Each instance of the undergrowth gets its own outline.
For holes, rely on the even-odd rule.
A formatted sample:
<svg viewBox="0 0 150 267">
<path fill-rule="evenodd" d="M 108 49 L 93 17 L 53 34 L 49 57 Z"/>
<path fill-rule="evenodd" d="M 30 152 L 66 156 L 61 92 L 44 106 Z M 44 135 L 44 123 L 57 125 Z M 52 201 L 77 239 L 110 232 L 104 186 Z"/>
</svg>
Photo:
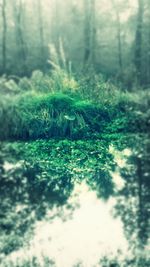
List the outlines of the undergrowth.
<svg viewBox="0 0 150 267">
<path fill-rule="evenodd" d="M 0 125 L 1 123 L 0 138 L 5 139 L 9 138 L 14 139 L 33 139 L 42 138 L 59 137 L 80 138 L 88 135 L 93 132 L 100 132 L 103 128 L 104 120 L 107 121 L 109 120 L 109 116 L 108 111 L 103 109 L 100 105 L 96 105 L 88 101 L 78 100 L 65 94 L 59 93 L 54 94 L 38 95 L 28 94 L 15 98 L 15 101 L 7 102 L 1 104 L 0 113 Z"/>
<path fill-rule="evenodd" d="M 14 80 L 7 80 L 6 77 L 1 80 L 0 87 L 1 100 L 0 101 L 0 140 L 10 139 L 15 140 L 30 140 L 44 138 L 70 138 L 74 139 L 89 138 L 94 135 L 98 135 L 104 133 L 137 132 L 148 132 L 150 125 L 150 95 L 148 91 L 143 92 L 126 92 L 121 90 L 107 81 L 101 76 L 95 75 L 91 77 L 81 77 L 77 80 L 74 75 L 61 68 L 57 68 L 49 74 L 44 74 L 39 71 L 34 71 L 31 78 L 21 78 L 17 84 Z"/>
</svg>

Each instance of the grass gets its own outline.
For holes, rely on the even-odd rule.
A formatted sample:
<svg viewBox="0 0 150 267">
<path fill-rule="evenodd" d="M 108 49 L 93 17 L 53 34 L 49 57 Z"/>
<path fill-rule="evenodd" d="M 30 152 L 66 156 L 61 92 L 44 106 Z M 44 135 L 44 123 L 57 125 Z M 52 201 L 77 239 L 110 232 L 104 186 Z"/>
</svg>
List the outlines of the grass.
<svg viewBox="0 0 150 267">
<path fill-rule="evenodd" d="M 0 120 L 1 127 L 0 132 L 0 139 L 29 139 L 46 138 L 57 137 L 80 138 L 86 136 L 91 132 L 96 131 L 100 131 L 105 116 L 108 120 L 108 113 L 103 111 L 101 107 L 92 103 L 88 101 L 77 100 L 65 94 L 59 93 L 54 94 L 38 95 L 28 94 L 22 95 L 11 102 L 4 103 L 1 105 Z"/>
<path fill-rule="evenodd" d="M 11 82 L 12 87 L 18 90 L 10 89 L 10 82 L 7 82 L 6 78 L 2 80 L 3 88 L 9 86 L 10 94 L 3 94 L 0 101 L 0 139 L 5 140 L 9 139 L 14 140 L 30 140 L 50 138 L 69 138 L 73 139 L 90 138 L 93 134 L 112 133 L 144 131 L 148 132 L 150 125 L 150 113 L 149 109 L 150 103 L 150 93 L 147 91 L 143 92 L 125 92 L 103 79 L 102 76 L 95 76 L 91 78 L 81 78 L 77 81 L 73 76 L 59 69 L 52 72 L 51 76 L 47 74 L 43 74 L 39 71 L 35 71 L 30 79 L 25 78 L 21 79 L 17 85 Z"/>
</svg>

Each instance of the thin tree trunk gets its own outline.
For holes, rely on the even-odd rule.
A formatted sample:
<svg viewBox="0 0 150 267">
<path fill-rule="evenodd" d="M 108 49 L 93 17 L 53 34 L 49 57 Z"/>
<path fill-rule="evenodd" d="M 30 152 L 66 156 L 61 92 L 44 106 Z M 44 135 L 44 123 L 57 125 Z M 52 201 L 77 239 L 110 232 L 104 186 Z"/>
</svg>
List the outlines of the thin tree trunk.
<svg viewBox="0 0 150 267">
<path fill-rule="evenodd" d="M 84 22 L 84 53 L 83 62 L 84 66 L 87 66 L 92 65 L 94 68 L 95 63 L 95 59 L 96 41 L 96 21 L 95 14 L 96 16 L 95 7 L 95 0 L 84 0 L 85 17 Z"/>
<path fill-rule="evenodd" d="M 83 60 L 84 62 L 84 66 L 87 66 L 89 63 L 91 51 L 90 42 L 90 4 L 89 0 L 84 0 L 84 8 L 85 12 L 84 27 L 84 56 Z"/>
<path fill-rule="evenodd" d="M 142 162 L 140 158 L 137 158 L 137 170 L 138 186 L 138 216 L 137 220 L 138 224 L 138 246 L 141 250 L 144 247 L 143 232 L 145 229 L 143 229 L 143 207 L 144 209 L 143 204 L 143 179 L 142 179 L 143 177 Z"/>
<path fill-rule="evenodd" d="M 14 1 L 14 11 L 15 25 L 16 37 L 17 59 L 17 66 L 19 63 L 20 67 L 18 70 L 18 73 L 19 71 L 21 75 L 26 73 L 27 69 L 27 61 L 26 63 L 27 55 L 27 47 L 25 42 L 23 26 L 23 16 L 24 6 L 22 0 L 20 0 L 16 1 L 18 2 Z"/>
<path fill-rule="evenodd" d="M 6 41 L 7 35 L 6 37 L 7 33 L 7 28 L 6 13 L 6 0 L 3 0 L 2 5 L 2 17 L 3 25 L 2 40 L 2 64 L 3 72 L 5 72 L 6 68 L 6 49 L 7 39 Z"/>
<path fill-rule="evenodd" d="M 123 65 L 122 54 L 122 50 L 121 35 L 121 28 L 120 21 L 120 17 L 117 11 L 117 15 L 118 29 L 117 37 L 118 41 L 118 55 L 119 67 L 121 75 L 122 77 L 123 73 Z"/>
<path fill-rule="evenodd" d="M 91 39 L 91 62 L 93 66 L 94 67 L 95 67 L 96 51 L 96 12 L 95 7 L 96 9 L 95 0 L 91 0 L 91 36 L 92 34 Z"/>
<path fill-rule="evenodd" d="M 43 57 L 44 51 L 44 37 L 43 24 L 42 9 L 41 0 L 38 0 L 37 5 L 38 3 L 38 9 L 39 23 L 39 31 L 40 39 L 40 43 L 41 57 Z"/>
<path fill-rule="evenodd" d="M 150 19 L 149 17 L 149 22 L 148 37 L 148 46 L 147 61 L 147 83 L 150 84 Z"/>
<path fill-rule="evenodd" d="M 120 17 L 119 13 L 118 8 L 114 0 L 111 0 L 114 10 L 116 14 L 117 26 L 117 35 L 118 51 L 118 57 L 119 71 L 121 75 L 121 79 L 122 78 L 123 72 L 123 64 L 122 49 L 121 34 L 121 28 Z"/>
<path fill-rule="evenodd" d="M 137 82 L 140 84 L 142 84 L 142 47 L 143 39 L 142 41 L 143 25 L 144 7 L 144 5 L 143 0 L 138 0 L 138 9 L 137 22 L 137 26 L 135 40 L 135 57 L 134 61 L 135 61 L 136 74 L 137 78 Z"/>
<path fill-rule="evenodd" d="M 62 36 L 61 35 L 61 28 L 60 30 L 61 22 L 60 14 L 59 9 L 60 11 L 59 1 L 57 0 L 55 0 L 54 5 L 54 7 L 52 19 L 52 39 L 56 49 L 56 50 L 58 54 L 59 48 L 59 43 Z"/>
<path fill-rule="evenodd" d="M 20 0 L 17 14 L 17 34 L 20 47 L 19 49 L 19 53 L 21 57 L 25 62 L 26 59 L 26 55 L 25 44 L 23 36 L 22 23 L 22 1 Z"/>
</svg>

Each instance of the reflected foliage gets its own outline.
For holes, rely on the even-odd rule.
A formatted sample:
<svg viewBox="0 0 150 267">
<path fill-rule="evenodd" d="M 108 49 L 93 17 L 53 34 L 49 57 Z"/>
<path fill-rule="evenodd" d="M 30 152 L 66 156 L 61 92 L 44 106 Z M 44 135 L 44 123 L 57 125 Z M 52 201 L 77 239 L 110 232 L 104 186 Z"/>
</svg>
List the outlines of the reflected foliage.
<svg viewBox="0 0 150 267">
<path fill-rule="evenodd" d="M 39 266 L 46 267 L 56 267 L 55 262 L 47 257 L 46 256 L 42 256 L 42 259 L 40 259 L 34 256 L 30 257 L 32 258 L 22 259 L 18 259 L 14 264 L 14 262 L 10 260 L 6 261 L 3 265 L 3 267 L 11 267 L 9 266 L 14 267 L 41 267 Z"/>
<path fill-rule="evenodd" d="M 35 221 L 42 219 L 45 215 L 47 210 L 52 208 L 54 205 L 61 206 L 67 203 L 67 201 L 76 183 L 81 183 L 84 179 L 88 184 L 92 190 L 96 190 L 98 196 L 107 199 L 113 192 L 113 182 L 109 173 L 110 170 L 114 168 L 113 158 L 109 151 L 109 146 L 107 141 L 91 140 L 81 141 L 76 141 L 62 140 L 58 141 L 54 140 L 48 141 L 38 141 L 26 143 L 19 142 L 15 143 L 6 143 L 1 145 L 1 176 L 0 181 L 1 187 L 0 191 L 2 199 L 1 210 L 1 219 L 0 228 L 3 233 L 1 237 L 1 241 L 4 244 L 0 251 L 8 255 L 12 251 L 18 249 L 25 241 L 25 237 L 29 238 L 28 230 L 30 230 L 30 236 Z"/>
<path fill-rule="evenodd" d="M 0 192 L 2 200 L 1 204 L 0 221 L 0 229 L 1 233 L 0 242 L 4 246 L 1 246 L 1 255 L 7 255 L 25 245 L 29 240 L 33 231 L 35 222 L 44 218 L 48 210 L 55 206 L 60 207 L 67 206 L 68 200 L 73 190 L 76 183 L 81 183 L 84 179 L 91 189 L 97 192 L 97 196 L 106 200 L 113 195 L 116 199 L 115 214 L 122 219 L 126 236 L 132 253 L 132 258 L 122 259 L 120 254 L 111 259 L 108 255 L 100 260 L 100 266 L 147 267 L 149 266 L 149 260 L 147 252 L 149 241 L 150 218 L 149 214 L 150 204 L 150 194 L 149 190 L 150 184 L 149 176 L 150 172 L 150 147 L 149 136 L 145 135 L 137 136 L 125 136 L 107 135 L 101 140 L 78 140 L 74 141 L 68 140 L 39 140 L 32 142 L 23 142 L 1 143 L 0 166 L 0 185 L 1 183 Z M 110 144 L 114 145 L 116 149 L 122 150 L 128 147 L 131 151 L 131 155 L 126 156 L 126 164 L 119 167 L 120 174 L 124 181 L 124 187 L 117 190 L 111 175 L 111 171 L 115 171 L 117 166 L 114 157 L 111 153 L 110 148 Z M 74 207 L 68 206 L 69 212 L 73 212 Z M 28 262 L 26 266 L 31 266 Z"/>
<path fill-rule="evenodd" d="M 101 259 L 100 266 L 149 267 L 148 251 L 150 227 L 150 218 L 149 214 L 150 204 L 150 182 L 149 178 L 150 170 L 150 147 L 149 136 L 143 135 L 118 136 L 114 135 L 104 135 L 102 140 L 79 140 L 75 141 L 67 140 L 57 140 L 26 142 L 1 143 L 0 166 L 0 190 L 1 198 L 0 227 L 1 235 L 0 239 L 1 247 L 1 255 L 7 255 L 25 245 L 30 240 L 34 227 L 34 223 L 45 216 L 47 211 L 55 206 L 62 207 L 67 203 L 76 183 L 81 183 L 84 179 L 91 189 L 97 191 L 97 196 L 106 200 L 112 195 L 116 198 L 115 215 L 121 217 L 123 223 L 126 236 L 129 242 L 132 253 L 132 257 L 125 259 L 119 254 L 114 258 L 108 255 Z M 126 157 L 126 164 L 122 166 L 118 167 L 115 162 L 114 156 L 110 153 L 110 144 L 113 144 L 117 149 L 121 150 L 128 147 L 132 153 Z M 114 182 L 111 176 L 111 171 L 115 171 L 116 166 L 119 170 L 124 182 L 124 187 L 120 189 L 116 189 Z M 72 213 L 74 208 L 69 205 L 68 208 Z M 26 266 L 30 266 L 29 262 Z"/>
<path fill-rule="evenodd" d="M 134 256 L 136 255 L 128 256 L 124 257 L 124 256 L 121 251 L 118 251 L 116 255 L 111 255 L 111 253 L 110 253 L 106 255 L 102 256 L 99 262 L 99 266 L 102 267 L 149 267 L 150 262 L 150 258 L 148 257 L 143 257 L 143 258 L 138 255 Z"/>
<path fill-rule="evenodd" d="M 124 225 L 126 235 L 129 241 L 134 253 L 141 251 L 143 256 L 147 252 L 148 254 L 147 247 L 149 246 L 150 230 L 150 213 L 149 215 L 150 207 L 150 149 L 150 145 L 149 136 L 144 135 L 140 136 L 134 136 L 134 138 L 128 138 L 128 144 L 131 148 L 132 153 L 127 162 L 125 167 L 120 168 L 121 175 L 125 182 L 125 184 L 123 188 L 117 192 L 116 199 L 117 197 L 116 213 L 122 218 Z"/>
</svg>

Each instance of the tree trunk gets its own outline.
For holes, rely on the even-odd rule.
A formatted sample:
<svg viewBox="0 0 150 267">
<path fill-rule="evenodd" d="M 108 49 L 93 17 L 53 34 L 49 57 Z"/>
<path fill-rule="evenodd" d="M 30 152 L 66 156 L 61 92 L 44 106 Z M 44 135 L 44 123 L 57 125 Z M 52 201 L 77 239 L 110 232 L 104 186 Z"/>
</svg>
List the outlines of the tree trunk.
<svg viewBox="0 0 150 267">
<path fill-rule="evenodd" d="M 22 23 L 22 1 L 20 0 L 18 11 L 17 18 L 17 24 L 18 28 L 17 26 L 18 33 L 17 31 L 18 36 L 18 40 L 20 44 L 20 55 L 24 61 L 25 59 L 26 61 L 26 57 L 25 44 L 23 36 Z"/>
<path fill-rule="evenodd" d="M 90 5 L 89 0 L 84 0 L 84 7 L 85 13 L 84 28 L 84 43 L 85 41 L 84 46 L 85 46 L 84 49 L 84 66 L 88 65 L 90 58 L 91 49 L 90 44 L 90 15 L 89 11 L 90 9 Z"/>
<path fill-rule="evenodd" d="M 17 47 L 18 51 L 17 52 L 18 56 L 18 60 L 20 61 L 24 68 L 24 71 L 26 71 L 26 59 L 27 57 L 26 44 L 24 40 L 23 32 L 22 21 L 23 7 L 22 0 L 19 0 L 17 5 L 15 2 L 14 5 L 15 18 L 16 34 Z"/>
<path fill-rule="evenodd" d="M 87 66 L 92 65 L 94 68 L 95 64 L 95 59 L 96 41 L 96 24 L 95 13 L 96 15 L 95 8 L 95 0 L 84 0 L 85 17 L 84 22 L 84 56 L 83 60 L 84 66 Z"/>
<path fill-rule="evenodd" d="M 150 15 L 149 13 L 148 27 L 149 25 L 148 30 L 148 40 L 147 55 L 147 83 L 149 86 L 150 82 Z M 150 7 L 150 3 L 148 7 L 149 9 Z"/>
<path fill-rule="evenodd" d="M 119 72 L 122 79 L 123 73 L 123 65 L 122 52 L 122 48 L 121 33 L 121 29 L 120 16 L 118 8 L 115 1 L 113 0 L 111 0 L 112 4 L 113 7 L 116 15 L 116 19 L 117 35 L 117 40 L 118 54 L 118 58 Z"/>
<path fill-rule="evenodd" d="M 142 84 L 142 43 L 143 25 L 144 7 L 144 5 L 143 0 L 138 0 L 138 9 L 137 22 L 137 26 L 135 40 L 135 60 L 134 58 L 136 71 L 137 80 L 138 84 Z"/>
<path fill-rule="evenodd" d="M 117 14 L 117 19 L 118 27 L 117 32 L 118 46 L 118 57 L 119 67 L 121 75 L 122 77 L 123 73 L 123 66 L 122 53 L 122 49 L 121 36 L 121 32 L 120 17 L 118 11 Z"/>
<path fill-rule="evenodd" d="M 39 24 L 39 30 L 40 40 L 40 44 L 41 58 L 43 58 L 44 52 L 44 35 L 43 26 L 43 22 L 42 9 L 41 0 L 38 0 L 37 4 L 38 6 L 38 10 Z"/>
<path fill-rule="evenodd" d="M 138 224 L 138 236 L 139 248 L 141 248 L 143 244 L 143 216 L 142 217 L 143 212 L 143 208 L 142 193 L 142 184 L 143 186 L 142 177 L 142 163 L 140 158 L 137 158 L 137 170 L 138 186 L 138 216 L 137 220 Z"/>
<path fill-rule="evenodd" d="M 60 10 L 59 1 L 57 0 L 55 0 L 54 5 L 52 20 L 52 29 L 51 27 L 52 35 L 52 41 L 56 49 L 56 50 L 58 54 L 59 49 L 59 45 L 61 37 L 62 37 L 61 34 L 62 34 L 61 31 L 61 23 Z"/>
<path fill-rule="evenodd" d="M 3 0 L 2 3 L 2 18 L 3 24 L 2 39 L 2 64 L 3 72 L 5 72 L 6 68 L 6 47 L 7 41 L 6 39 L 7 35 L 6 37 L 7 32 L 7 28 L 6 13 L 6 0 Z"/>
<path fill-rule="evenodd" d="M 95 7 L 96 9 L 95 0 L 91 0 L 91 61 L 93 65 L 94 68 L 95 66 L 95 62 L 96 56 L 95 58 L 96 48 L 96 12 Z"/>
</svg>

